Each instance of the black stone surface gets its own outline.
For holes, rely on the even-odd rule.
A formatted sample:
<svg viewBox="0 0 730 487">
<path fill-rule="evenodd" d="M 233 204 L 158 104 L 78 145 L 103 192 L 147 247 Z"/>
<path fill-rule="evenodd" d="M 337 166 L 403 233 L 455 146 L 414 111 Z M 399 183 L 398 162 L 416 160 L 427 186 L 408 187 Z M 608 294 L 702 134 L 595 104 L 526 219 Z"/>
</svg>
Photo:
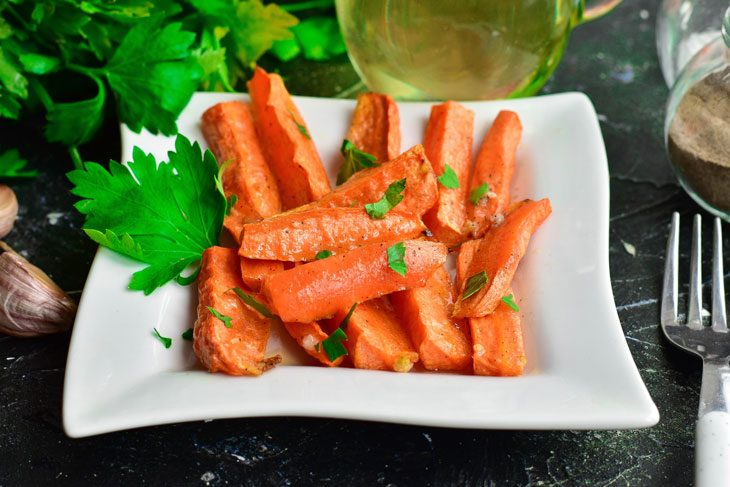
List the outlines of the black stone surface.
<svg viewBox="0 0 730 487">
<path fill-rule="evenodd" d="M 288 418 L 241 419 L 160 426 L 73 440 L 64 435 L 60 421 L 64 369 L 70 334 L 34 339 L 21 339 L 0 335 L 0 486 L 33 485 L 211 485 L 278 486 L 286 485 L 379 486 L 670 486 L 691 485 L 693 466 L 693 432 L 700 382 L 700 362 L 672 347 L 664 340 L 658 327 L 660 290 L 668 221 L 673 210 L 683 214 L 682 234 L 689 235 L 691 215 L 700 210 L 675 183 L 666 163 L 662 140 L 664 105 L 668 92 L 661 77 L 654 44 L 654 23 L 659 1 L 628 0 L 604 19 L 576 28 L 563 61 L 542 92 L 583 91 L 592 99 L 600 118 L 609 161 L 611 189 L 610 266 L 616 304 L 630 350 L 662 417 L 654 428 L 622 431 L 491 431 L 446 429 L 339 420 Z M 16 146 L 42 174 L 33 182 L 11 183 L 21 203 L 20 219 L 6 241 L 51 275 L 61 286 L 78 299 L 96 248 L 80 231 L 81 218 L 75 211 L 64 174 L 71 166 L 63 148 L 43 142 L 41 118 L 31 118 L 16 124 L 0 123 L 0 149 Z M 302 62 L 280 67 L 294 94 L 346 96 L 358 90 L 357 78 L 345 60 L 325 66 Z M 82 150 L 87 159 L 103 162 L 119 156 L 118 130 L 111 119 L 97 141 Z M 688 269 L 689 242 L 683 236 L 681 270 Z M 635 256 L 627 251 L 625 243 L 635 246 Z"/>
</svg>

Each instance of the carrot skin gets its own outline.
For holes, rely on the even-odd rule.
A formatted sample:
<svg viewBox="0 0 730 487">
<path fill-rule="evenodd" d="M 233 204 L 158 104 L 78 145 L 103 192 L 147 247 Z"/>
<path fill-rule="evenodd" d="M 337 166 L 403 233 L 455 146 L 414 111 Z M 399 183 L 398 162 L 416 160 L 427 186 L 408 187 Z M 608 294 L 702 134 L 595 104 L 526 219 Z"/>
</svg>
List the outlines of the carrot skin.
<svg viewBox="0 0 730 487">
<path fill-rule="evenodd" d="M 248 85 L 254 108 L 257 131 L 266 155 L 277 182 L 282 203 L 284 209 L 291 209 L 318 199 L 331 191 L 330 184 L 313 141 L 297 108 L 289 95 L 280 76 L 275 74 L 269 74 L 257 67 Z"/>
<path fill-rule="evenodd" d="M 394 210 L 387 213 L 384 219 L 377 220 L 370 217 L 363 208 L 312 208 L 304 211 L 287 213 L 253 224 L 244 226 L 239 253 L 243 257 L 254 259 L 271 259 L 281 261 L 313 261 L 319 251 L 326 250 L 336 253 L 342 253 L 367 243 L 376 243 L 415 238 L 423 235 L 426 228 L 418 217 L 400 213 Z"/>
<path fill-rule="evenodd" d="M 453 287 L 446 270 L 443 266 L 436 269 L 424 286 L 394 293 L 390 295 L 391 302 L 398 313 L 406 331 L 418 354 L 425 369 L 444 371 L 461 371 L 469 367 L 472 361 L 470 342 L 462 329 L 465 325 L 462 320 L 451 317 L 454 295 Z"/>
<path fill-rule="evenodd" d="M 500 302 L 494 312 L 484 317 L 468 319 L 470 325 L 473 342 L 473 363 L 475 375 L 502 376 L 518 376 L 522 375 L 526 362 L 522 332 L 519 312 L 514 310 L 504 302 Z M 511 288 L 507 294 L 512 294 Z"/>
<path fill-rule="evenodd" d="M 459 252 L 456 265 L 456 279 L 455 288 L 458 290 L 463 288 L 463 282 L 469 277 L 467 273 L 475 252 L 480 244 L 480 240 L 468 240 L 459 246 Z"/>
<path fill-rule="evenodd" d="M 208 145 L 220 164 L 230 161 L 222 176 L 223 189 L 226 197 L 236 194 L 237 202 L 224 221 L 224 226 L 237 241 L 243 224 L 247 222 L 259 220 L 281 212 L 282 208 L 276 181 L 266 161 L 256 132 L 250 104 L 235 101 L 216 104 L 204 112 L 201 121 L 201 128 Z"/>
<path fill-rule="evenodd" d="M 346 137 L 360 150 L 375 157 L 378 162 L 390 161 L 400 154 L 401 139 L 399 114 L 397 105 L 389 95 L 374 93 L 358 94 L 352 122 Z"/>
<path fill-rule="evenodd" d="M 453 101 L 448 101 L 443 104 L 432 106 L 424 143 L 424 149 L 436 175 L 443 175 L 447 163 L 453 170 L 459 182 L 459 188 L 447 188 L 441 184 L 438 185 L 439 197 L 434 205 L 422 218 L 437 240 L 449 245 L 456 245 L 465 240 L 462 230 L 466 217 L 466 203 L 469 173 L 471 167 L 473 138 L 474 115 L 472 111 Z"/>
<path fill-rule="evenodd" d="M 486 271 L 488 282 L 474 294 L 465 299 L 460 298 L 455 302 L 454 317 L 481 317 L 493 312 L 503 296 L 508 295 L 507 291 L 520 261 L 526 252 L 531 236 L 551 213 L 551 207 L 548 198 L 537 201 L 527 200 L 508 213 L 503 222 L 490 230 L 484 238 L 480 240 L 466 273 L 467 278 L 482 271 Z M 459 296 L 463 296 L 466 280 L 459 287 Z"/>
<path fill-rule="evenodd" d="M 468 238 L 482 238 L 492 224 L 492 217 L 504 211 L 510 204 L 509 188 L 514 172 L 516 153 L 522 133 L 522 126 L 519 118 L 516 113 L 504 110 L 499 113 L 486 136 L 476 160 L 470 180 L 470 192 L 486 182 L 489 186 L 490 198 L 483 197 L 477 205 L 467 202 L 467 219 L 464 230 Z"/>
<path fill-rule="evenodd" d="M 331 361 L 322 347 L 317 345 L 328 338 L 328 334 L 324 331 L 318 322 L 314 321 L 309 323 L 288 322 L 283 324 L 287 331 L 308 354 L 316 359 L 323 364 L 331 367 L 335 367 L 340 365 L 344 358 L 343 356 Z"/>
<path fill-rule="evenodd" d="M 285 263 L 277 260 L 270 260 L 254 259 L 242 257 L 240 260 L 240 269 L 243 281 L 247 288 L 256 293 L 260 292 L 261 286 L 264 278 L 268 276 L 276 274 L 285 270 Z"/>
<path fill-rule="evenodd" d="M 232 287 L 243 287 L 239 270 L 239 259 L 235 250 L 221 247 L 210 247 L 204 251 L 198 281 L 199 300 L 193 338 L 193 348 L 201 363 L 211 372 L 219 371 L 231 375 L 259 375 L 281 361 L 280 355 L 264 358 L 268 338 L 270 333 L 271 321 L 243 303 L 234 293 L 228 292 Z M 223 321 L 215 316 L 209 311 L 208 306 L 220 313 L 231 318 L 232 328 L 226 327 Z"/>
<path fill-rule="evenodd" d="M 438 266 L 444 264 L 448 250 L 443 244 L 416 240 L 405 240 L 404 244 L 407 273 L 403 276 L 389 267 L 386 249 L 397 242 L 364 245 L 343 254 L 338 254 L 302 265 L 265 279 L 261 291 L 283 321 L 309 322 L 332 316 L 340 310 L 348 310 L 355 302 L 359 303 L 400 290 L 422 286 Z"/>
</svg>

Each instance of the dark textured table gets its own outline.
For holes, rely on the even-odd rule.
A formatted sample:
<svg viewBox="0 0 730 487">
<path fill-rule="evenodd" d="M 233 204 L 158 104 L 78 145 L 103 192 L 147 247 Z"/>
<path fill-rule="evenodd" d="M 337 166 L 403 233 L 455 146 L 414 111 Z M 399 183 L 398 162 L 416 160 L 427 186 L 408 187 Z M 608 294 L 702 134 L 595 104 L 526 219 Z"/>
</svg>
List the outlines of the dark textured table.
<svg viewBox="0 0 730 487">
<path fill-rule="evenodd" d="M 289 418 L 241 419 L 159 426 L 74 440 L 65 437 L 61 423 L 61 400 L 69 333 L 37 339 L 20 339 L 0 335 L 0 486 L 57 484 L 62 485 L 338 485 L 363 486 L 530 485 L 670 486 L 691 484 L 693 465 L 693 432 L 700 382 L 700 362 L 671 347 L 662 337 L 658 325 L 660 291 L 667 224 L 673 210 L 683 213 L 683 233 L 688 234 L 690 215 L 700 210 L 674 182 L 665 160 L 662 139 L 664 105 L 667 94 L 655 54 L 654 25 L 658 1 L 629 0 L 604 19 L 575 29 L 562 64 L 542 92 L 583 91 L 591 98 L 599 114 L 609 160 L 611 182 L 610 267 L 616 304 L 628 344 L 645 382 L 662 415 L 658 426 L 644 430 L 553 432 L 457 430 L 338 420 Z M 7 242 L 47 272 L 76 299 L 80 295 L 96 246 L 83 235 L 64 174 L 71 164 L 62 148 L 42 142 L 42 119 L 31 117 L 17 124 L 0 123 L 0 149 L 18 145 L 31 166 L 42 171 L 37 180 L 12 184 L 20 200 L 20 217 Z M 345 59 L 322 67 L 301 61 L 281 68 L 294 94 L 323 95 L 354 93 L 356 76 Z M 119 155 L 118 130 L 110 119 L 99 139 L 81 150 L 87 159 L 103 162 Z M 688 265 L 688 241 L 683 239 L 682 270 Z M 635 246 L 635 256 L 627 252 L 625 243 Z"/>
</svg>

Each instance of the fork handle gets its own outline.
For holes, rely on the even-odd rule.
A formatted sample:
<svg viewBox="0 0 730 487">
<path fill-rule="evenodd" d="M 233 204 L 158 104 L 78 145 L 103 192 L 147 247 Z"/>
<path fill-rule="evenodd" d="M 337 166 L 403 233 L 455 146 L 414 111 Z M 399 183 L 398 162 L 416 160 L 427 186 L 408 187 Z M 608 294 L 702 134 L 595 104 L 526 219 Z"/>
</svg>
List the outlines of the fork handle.
<svg viewBox="0 0 730 487">
<path fill-rule="evenodd" d="M 730 487 L 730 412 L 714 411 L 706 414 L 698 420 L 696 428 L 695 461 L 695 487 Z"/>
</svg>

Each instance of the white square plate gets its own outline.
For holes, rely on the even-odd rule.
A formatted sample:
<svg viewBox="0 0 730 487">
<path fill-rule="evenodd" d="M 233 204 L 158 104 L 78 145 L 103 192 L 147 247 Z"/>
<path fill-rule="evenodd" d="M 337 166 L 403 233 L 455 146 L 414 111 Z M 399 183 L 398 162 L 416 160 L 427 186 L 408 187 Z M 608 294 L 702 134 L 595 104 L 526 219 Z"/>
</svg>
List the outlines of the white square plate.
<svg viewBox="0 0 730 487">
<path fill-rule="evenodd" d="M 499 109 L 516 110 L 524 126 L 512 189 L 513 199 L 550 197 L 553 213 L 534 236 L 517 272 L 514 287 L 523 320 L 528 365 L 522 378 L 497 378 L 428 373 L 395 373 L 293 364 L 300 361 L 311 364 L 285 334 L 276 329 L 268 350 L 283 353 L 286 362 L 258 378 L 236 377 L 208 373 L 199 366 L 189 343 L 179 336 L 195 322 L 196 288 L 169 284 L 149 295 L 126 289 L 132 273 L 141 268 L 140 264 L 101 248 L 94 261 L 82 296 L 69 351 L 64 388 L 63 423 L 68 436 L 80 437 L 142 426 L 195 420 L 265 416 L 301 416 L 343 418 L 462 428 L 534 429 L 609 429 L 653 426 L 660 418 L 630 355 L 616 311 L 610 283 L 608 261 L 609 194 L 607 161 L 596 113 L 585 94 L 569 93 L 517 100 L 463 103 L 475 112 L 475 154 Z M 338 149 L 350 123 L 355 101 L 314 98 L 295 98 L 333 183 L 341 160 Z M 180 132 L 206 146 L 198 123 L 204 110 L 220 101 L 248 99 L 242 94 L 197 93 L 177 121 Z M 422 141 L 431 103 L 399 103 L 404 150 Z M 135 134 L 122 126 L 123 161 L 130 160 L 135 145 L 163 160 L 175 140 L 147 133 Z M 174 341 L 168 350 L 152 335 L 154 327 Z"/>
</svg>

